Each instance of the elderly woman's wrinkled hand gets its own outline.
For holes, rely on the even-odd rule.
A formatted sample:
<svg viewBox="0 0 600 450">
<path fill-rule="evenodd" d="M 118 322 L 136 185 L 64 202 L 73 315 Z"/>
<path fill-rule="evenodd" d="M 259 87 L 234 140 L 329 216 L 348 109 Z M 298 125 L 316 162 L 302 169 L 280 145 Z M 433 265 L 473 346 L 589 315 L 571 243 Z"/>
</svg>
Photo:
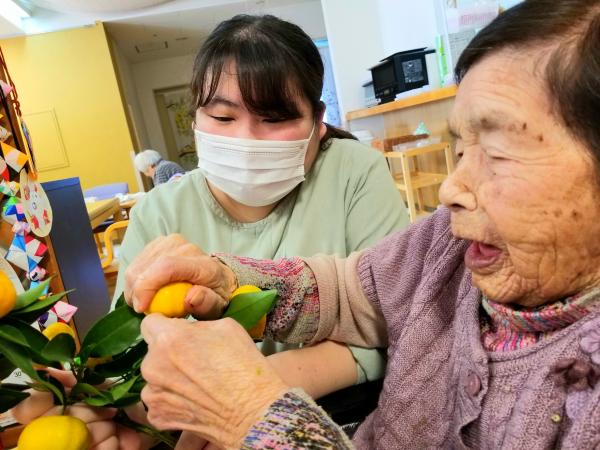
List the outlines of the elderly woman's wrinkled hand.
<svg viewBox="0 0 600 450">
<path fill-rule="evenodd" d="M 142 399 L 148 408 L 148 421 L 160 430 L 174 429 L 192 432 L 208 441 L 225 448 L 238 448 L 249 429 L 260 417 L 264 410 L 285 392 L 288 388 L 275 372 L 266 359 L 258 350 L 246 331 L 236 322 L 231 319 L 191 323 L 182 319 L 169 319 L 153 313 L 142 322 L 142 334 L 148 345 L 148 352 L 142 364 L 142 374 L 147 383 L 142 392 Z"/>
<path fill-rule="evenodd" d="M 137 312 L 142 312 L 146 310 L 157 290 L 170 283 L 180 281 L 186 281 L 194 285 L 188 292 L 184 300 L 187 313 L 193 314 L 199 318 L 212 319 L 220 318 L 227 304 L 228 298 L 236 287 L 236 281 L 234 273 L 216 258 L 204 254 L 201 249 L 186 240 L 180 235 L 174 234 L 155 239 L 145 248 L 127 268 L 124 291 L 125 298 L 128 304 L 132 305 Z"/>
</svg>

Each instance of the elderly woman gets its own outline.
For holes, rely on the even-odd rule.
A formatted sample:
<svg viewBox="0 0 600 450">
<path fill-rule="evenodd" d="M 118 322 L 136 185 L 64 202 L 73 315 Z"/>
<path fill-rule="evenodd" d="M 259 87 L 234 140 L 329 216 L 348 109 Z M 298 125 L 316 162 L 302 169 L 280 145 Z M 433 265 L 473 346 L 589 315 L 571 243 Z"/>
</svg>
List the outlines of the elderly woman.
<svg viewBox="0 0 600 450">
<path fill-rule="evenodd" d="M 137 170 L 152 179 L 154 185 L 156 186 L 178 178 L 185 174 L 185 170 L 177 163 L 163 159 L 160 153 L 154 150 L 145 150 L 135 155 L 134 164 Z"/>
<path fill-rule="evenodd" d="M 152 244 L 129 269 L 126 294 L 138 310 L 144 310 L 157 287 L 180 278 L 204 287 L 205 311 L 217 311 L 238 283 L 278 289 L 281 297 L 269 317 L 267 333 L 280 341 L 313 342 L 328 339 L 370 347 L 388 346 L 389 363 L 378 407 L 359 428 L 352 444 L 303 391 L 287 386 L 255 348 L 240 326 L 229 320 L 193 323 L 151 315 L 142 324 L 149 351 L 142 368 L 148 384 L 142 393 L 152 423 L 160 428 L 184 429 L 223 448 L 421 448 L 592 449 L 600 444 L 600 227 L 600 0 L 528 0 L 502 14 L 471 42 L 455 68 L 460 85 L 449 124 L 457 138 L 458 166 L 439 191 L 444 207 L 404 232 L 392 235 L 371 249 L 353 254 L 346 259 L 323 256 L 266 261 L 224 255 L 206 256 L 176 238 L 165 238 Z"/>
</svg>

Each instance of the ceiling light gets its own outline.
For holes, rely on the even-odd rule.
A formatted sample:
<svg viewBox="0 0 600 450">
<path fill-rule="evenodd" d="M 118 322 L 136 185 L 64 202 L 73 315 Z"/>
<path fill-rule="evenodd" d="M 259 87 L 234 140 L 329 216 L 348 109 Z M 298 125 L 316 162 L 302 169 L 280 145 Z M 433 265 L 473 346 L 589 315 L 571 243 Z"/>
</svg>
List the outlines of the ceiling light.
<svg viewBox="0 0 600 450">
<path fill-rule="evenodd" d="M 20 27 L 22 19 L 31 17 L 29 13 L 23 8 L 13 0 L 0 0 L 0 15 L 7 19 L 12 23 Z"/>
</svg>

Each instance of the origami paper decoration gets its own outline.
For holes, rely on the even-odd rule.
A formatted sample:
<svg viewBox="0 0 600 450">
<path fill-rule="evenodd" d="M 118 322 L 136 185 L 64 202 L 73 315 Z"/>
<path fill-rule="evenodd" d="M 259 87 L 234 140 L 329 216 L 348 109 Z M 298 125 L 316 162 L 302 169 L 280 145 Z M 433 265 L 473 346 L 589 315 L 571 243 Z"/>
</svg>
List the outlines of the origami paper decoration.
<svg viewBox="0 0 600 450">
<path fill-rule="evenodd" d="M 29 268 L 29 260 L 26 253 L 25 249 L 25 245 L 23 240 L 23 236 L 19 236 L 15 236 L 6 256 L 7 260 L 16 266 L 26 271 L 32 270 L 36 266 Z"/>
<path fill-rule="evenodd" d="M 78 308 L 63 301 L 58 301 L 50 311 L 54 313 L 61 321 L 68 322 L 70 321 L 78 309 Z"/>
<path fill-rule="evenodd" d="M 0 88 L 2 89 L 4 96 L 8 96 L 8 95 L 12 90 L 12 86 L 11 86 L 3 81 L 1 79 L 0 82 Z"/>
<path fill-rule="evenodd" d="M 3 158 L 0 157 L 0 175 L 5 181 L 9 181 L 9 174 L 8 167 L 6 163 Z"/>
<path fill-rule="evenodd" d="M 19 221 L 25 220 L 24 206 L 17 197 L 10 197 L 4 204 L 2 210 L 2 219 L 9 223 L 13 224 Z"/>
<path fill-rule="evenodd" d="M 12 230 L 14 234 L 23 235 L 28 234 L 30 231 L 30 227 L 28 223 L 26 222 L 15 222 L 17 223 L 13 224 Z"/>
<path fill-rule="evenodd" d="M 37 266 L 31 271 L 26 274 L 26 277 L 33 282 L 37 284 L 44 278 L 47 272 L 43 267 Z"/>
<path fill-rule="evenodd" d="M 3 142 L 0 142 L 5 161 L 8 165 L 16 171 L 19 172 L 28 161 L 27 155 L 13 147 Z"/>
<path fill-rule="evenodd" d="M 20 182 L 21 200 L 24 206 L 24 213 L 33 233 L 41 237 L 47 236 L 50 232 L 52 224 L 52 210 L 48 199 L 44 190 L 39 182 L 29 177 L 26 171 L 22 171 L 20 175 Z"/>
<path fill-rule="evenodd" d="M 15 196 L 19 191 L 19 183 L 18 183 L 14 181 L 10 181 L 10 182 L 3 179 L 4 180 L 0 180 L 0 192 L 5 195 L 10 196 Z"/>
<path fill-rule="evenodd" d="M 34 270 L 42 259 L 47 250 L 46 245 L 29 235 L 15 235 L 8 252 L 6 256 L 6 259 L 16 266 L 28 272 L 30 272 Z"/>
<path fill-rule="evenodd" d="M 42 328 L 46 328 L 54 323 L 60 322 L 64 323 L 68 323 L 72 318 L 78 309 L 79 308 L 62 301 L 58 301 L 54 307 L 40 317 L 39 317 L 37 322 Z"/>
<path fill-rule="evenodd" d="M 10 132 L 5 128 L 1 126 L 0 127 L 0 141 L 5 141 L 13 134 Z"/>
</svg>

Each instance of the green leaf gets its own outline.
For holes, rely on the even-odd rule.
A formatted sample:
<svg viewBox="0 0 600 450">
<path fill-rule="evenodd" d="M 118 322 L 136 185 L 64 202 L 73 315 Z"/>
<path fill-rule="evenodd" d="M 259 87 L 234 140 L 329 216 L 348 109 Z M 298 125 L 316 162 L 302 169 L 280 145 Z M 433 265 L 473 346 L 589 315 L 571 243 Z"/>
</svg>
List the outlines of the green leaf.
<svg viewBox="0 0 600 450">
<path fill-rule="evenodd" d="M 119 308 L 123 306 L 127 306 L 124 296 L 124 293 L 122 293 L 117 300 L 115 304 L 115 309 Z"/>
<path fill-rule="evenodd" d="M 10 325 L 4 323 L 0 323 L 0 339 L 3 339 L 9 341 L 27 348 L 30 348 L 28 343 L 20 331 L 16 328 Z"/>
<path fill-rule="evenodd" d="M 6 318 L 2 321 L 11 326 L 17 328 L 23 336 L 26 341 L 30 349 L 39 354 L 48 342 L 48 339 L 38 330 L 32 327 L 29 323 L 18 320 L 14 318 Z"/>
<path fill-rule="evenodd" d="M 28 389 L 30 387 L 26 384 L 8 383 L 0 383 L 0 388 L 4 388 L 19 391 L 24 391 Z"/>
<path fill-rule="evenodd" d="M 137 313 L 128 306 L 124 306 L 112 311 L 97 322 L 89 331 L 85 337 L 81 346 L 80 355 L 83 362 L 90 356 L 97 357 L 112 356 L 117 355 L 136 343 L 141 338 L 140 329 L 141 321 L 146 316 Z"/>
<path fill-rule="evenodd" d="M 18 404 L 25 399 L 31 395 L 29 393 L 23 392 L 16 390 L 8 389 L 4 387 L 0 387 L 0 413 L 4 413 Z"/>
<path fill-rule="evenodd" d="M 15 311 L 11 312 L 11 317 L 16 318 L 22 321 L 29 323 L 33 322 L 50 309 L 65 295 L 72 291 L 68 291 L 63 293 L 53 295 L 43 300 L 37 301 L 22 309 Z"/>
<path fill-rule="evenodd" d="M 121 399 L 124 395 L 128 394 L 130 390 L 134 385 L 139 377 L 136 376 L 122 383 L 119 383 L 113 386 L 108 392 L 114 401 Z"/>
<path fill-rule="evenodd" d="M 86 369 L 83 369 L 83 374 L 82 381 L 89 384 L 93 385 L 97 385 L 103 383 L 105 380 L 107 378 L 93 371 L 93 369 L 88 368 L 84 368 Z"/>
<path fill-rule="evenodd" d="M 31 358 L 29 356 L 27 349 L 12 342 L 4 340 L 0 340 L 0 353 L 4 355 L 11 363 L 20 369 L 33 380 L 42 381 L 33 367 Z"/>
<path fill-rule="evenodd" d="M 65 392 L 64 387 L 60 381 L 52 377 L 46 372 L 41 371 L 36 374 L 37 378 L 33 381 L 27 384 L 32 388 L 36 390 L 41 391 L 49 392 L 53 394 L 55 400 L 55 404 L 65 404 Z"/>
<path fill-rule="evenodd" d="M 16 300 L 16 304 L 14 310 L 18 310 L 26 307 L 33 303 L 41 296 L 42 296 L 46 288 L 49 284 L 52 278 L 53 277 L 49 277 L 37 286 L 22 293 L 17 296 Z"/>
<path fill-rule="evenodd" d="M 84 397 L 80 400 L 89 405 L 98 407 L 102 406 L 122 408 L 137 403 L 141 401 L 139 392 L 130 392 L 130 388 L 140 381 L 135 378 L 133 378 L 123 383 L 119 383 L 108 391 L 102 392 L 96 390 L 97 394 L 90 397 Z M 94 391 L 90 390 L 90 394 Z"/>
<path fill-rule="evenodd" d="M 16 368 L 16 366 L 12 363 L 5 357 L 1 355 L 0 356 L 0 380 L 7 378 Z"/>
<path fill-rule="evenodd" d="M 263 316 L 269 313 L 273 306 L 277 297 L 277 290 L 273 289 L 259 292 L 240 294 L 236 296 L 230 301 L 227 309 L 223 317 L 228 317 L 232 318 L 238 322 L 247 330 L 255 326 Z"/>
<path fill-rule="evenodd" d="M 119 399 L 112 402 L 111 406 L 117 408 L 124 408 L 140 402 L 141 398 L 139 393 L 128 393 Z"/>
<path fill-rule="evenodd" d="M 140 373 L 140 376 L 136 382 L 132 387 L 130 390 L 130 393 L 135 393 L 140 394 L 142 390 L 145 386 L 146 385 L 146 381 L 142 378 Z"/>
<path fill-rule="evenodd" d="M 112 403 L 112 399 L 105 396 L 99 396 L 97 397 L 89 397 L 83 398 L 83 402 L 91 406 L 95 406 L 98 407 L 110 405 Z"/>
<path fill-rule="evenodd" d="M 106 378 L 125 375 L 124 374 L 135 369 L 138 363 L 142 361 L 147 352 L 147 346 L 146 342 L 142 340 L 122 354 L 118 355 L 111 361 L 98 365 L 93 369 L 95 373 Z"/>
<path fill-rule="evenodd" d="M 29 349 L 31 357 L 34 362 L 48 366 L 57 366 L 53 362 L 46 359 L 41 356 L 41 352 L 48 342 L 48 340 L 41 332 L 25 322 L 12 318 L 5 318 L 3 320 L 6 324 L 18 329 L 25 340 Z"/>
<path fill-rule="evenodd" d="M 54 404 L 65 404 L 65 400 L 66 396 L 65 388 L 62 382 L 51 376 L 49 373 L 46 372 L 42 375 L 44 379 L 44 383 L 47 383 L 47 387 L 52 393 L 54 397 Z"/>
<path fill-rule="evenodd" d="M 83 394 L 94 397 L 99 396 L 97 397 L 105 396 L 101 391 L 92 385 L 87 383 L 82 383 L 78 383 L 72 388 L 71 395 L 80 396 Z"/>
<path fill-rule="evenodd" d="M 72 336 L 67 333 L 62 333 L 57 335 L 47 343 L 41 353 L 41 356 L 51 361 L 61 362 L 70 361 L 74 356 L 76 345 Z"/>
</svg>

